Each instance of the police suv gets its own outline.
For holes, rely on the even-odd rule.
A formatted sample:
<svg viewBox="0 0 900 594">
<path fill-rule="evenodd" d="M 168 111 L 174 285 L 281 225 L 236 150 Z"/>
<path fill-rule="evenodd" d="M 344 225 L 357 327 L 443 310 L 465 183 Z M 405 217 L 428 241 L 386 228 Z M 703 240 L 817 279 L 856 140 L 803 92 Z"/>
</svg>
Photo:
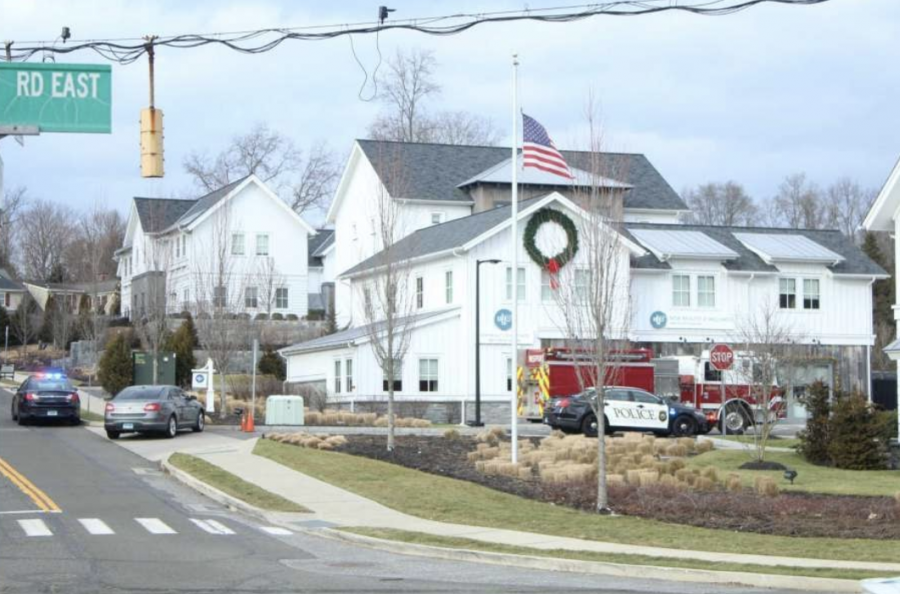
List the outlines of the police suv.
<svg viewBox="0 0 900 594">
<path fill-rule="evenodd" d="M 689 436 L 708 432 L 710 428 L 703 413 L 693 407 L 663 399 L 640 389 L 614 386 L 605 388 L 605 408 L 606 434 L 615 431 L 651 432 L 660 435 Z M 597 419 L 591 404 L 596 398 L 596 391 L 592 387 L 583 393 L 567 397 L 552 398 L 544 410 L 544 423 L 555 429 L 560 429 L 567 432 L 581 432 L 588 436 L 596 436 L 598 431 Z"/>
</svg>

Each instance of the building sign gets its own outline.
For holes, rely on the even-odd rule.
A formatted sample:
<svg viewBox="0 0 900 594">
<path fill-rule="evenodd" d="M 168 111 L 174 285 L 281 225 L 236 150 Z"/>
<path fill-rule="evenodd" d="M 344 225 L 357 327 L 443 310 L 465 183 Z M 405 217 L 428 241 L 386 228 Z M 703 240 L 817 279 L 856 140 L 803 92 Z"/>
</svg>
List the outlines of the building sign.
<svg viewBox="0 0 900 594">
<path fill-rule="evenodd" d="M 653 329 L 686 329 L 707 330 L 718 329 L 723 330 L 732 329 L 734 325 L 734 320 L 731 314 L 703 311 L 677 311 L 671 312 L 655 311 L 650 316 L 650 323 Z"/>
<path fill-rule="evenodd" d="M 110 65 L 0 62 L 0 127 L 13 126 L 37 127 L 41 132 L 111 133 L 111 69 Z"/>
<path fill-rule="evenodd" d="M 208 375 L 208 371 L 204 370 L 194 370 L 192 374 L 192 389 L 209 389 Z"/>
<path fill-rule="evenodd" d="M 495 313 L 494 320 L 495 326 L 502 331 L 507 331 L 511 329 L 512 325 L 512 312 L 507 309 L 500 309 Z"/>
</svg>

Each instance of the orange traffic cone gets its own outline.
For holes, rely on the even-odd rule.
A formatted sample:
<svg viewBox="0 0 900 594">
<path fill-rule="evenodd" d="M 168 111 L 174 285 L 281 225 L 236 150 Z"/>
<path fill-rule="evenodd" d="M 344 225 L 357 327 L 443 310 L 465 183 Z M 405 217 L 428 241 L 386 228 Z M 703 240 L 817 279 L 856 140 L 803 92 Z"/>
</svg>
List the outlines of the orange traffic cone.
<svg viewBox="0 0 900 594">
<path fill-rule="evenodd" d="M 255 430 L 254 415 L 252 409 L 247 413 L 246 420 L 245 432 L 253 433 Z"/>
</svg>

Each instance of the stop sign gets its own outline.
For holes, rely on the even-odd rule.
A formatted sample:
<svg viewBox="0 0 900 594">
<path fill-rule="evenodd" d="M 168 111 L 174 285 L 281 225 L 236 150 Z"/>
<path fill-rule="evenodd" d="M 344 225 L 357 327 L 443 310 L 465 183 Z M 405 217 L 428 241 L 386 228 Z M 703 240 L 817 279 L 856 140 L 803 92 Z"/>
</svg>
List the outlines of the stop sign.
<svg viewBox="0 0 900 594">
<path fill-rule="evenodd" d="M 721 371 L 726 370 L 731 368 L 734 362 L 734 354 L 731 348 L 724 344 L 717 344 L 710 350 L 710 364 L 716 369 Z"/>
</svg>

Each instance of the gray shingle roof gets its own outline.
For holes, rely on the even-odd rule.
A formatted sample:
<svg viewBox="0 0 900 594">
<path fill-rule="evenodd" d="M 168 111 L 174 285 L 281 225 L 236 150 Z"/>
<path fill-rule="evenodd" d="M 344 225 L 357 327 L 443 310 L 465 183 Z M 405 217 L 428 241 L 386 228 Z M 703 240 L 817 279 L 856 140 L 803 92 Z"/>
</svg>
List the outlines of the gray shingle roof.
<svg viewBox="0 0 900 594">
<path fill-rule="evenodd" d="M 4 291 L 13 292 L 24 292 L 26 288 L 22 284 L 4 275 L 0 275 L 0 290 Z"/>
<path fill-rule="evenodd" d="M 283 354 L 298 353 L 343 347 L 368 336 L 368 327 L 364 325 L 343 330 L 339 332 L 296 344 L 283 348 L 279 352 Z M 446 308 L 425 313 L 412 315 L 395 321 L 398 326 L 417 323 L 443 314 L 458 308 Z M 384 324 L 379 322 L 376 329 L 380 331 Z"/>
<path fill-rule="evenodd" d="M 503 206 L 418 230 L 397 242 L 393 247 L 392 257 L 398 262 L 414 257 L 426 256 L 459 247 L 510 218 L 511 214 L 511 206 Z M 340 276 L 349 275 L 379 267 L 386 262 L 387 255 L 382 251 L 359 263 Z M 542 196 L 523 201 L 519 205 L 520 210 L 528 207 L 545 197 Z"/>
<path fill-rule="evenodd" d="M 196 200 L 169 199 L 157 198 L 135 197 L 134 200 L 141 226 L 145 232 L 152 233 L 161 231 L 169 227 L 189 210 L 195 204 Z"/>
<path fill-rule="evenodd" d="M 335 232 L 331 229 L 318 229 L 316 235 L 310 235 L 308 239 L 308 266 L 322 266 L 322 256 L 321 252 L 333 243 Z"/>
<path fill-rule="evenodd" d="M 635 229 L 658 229 L 699 231 L 725 246 L 738 253 L 739 258 L 722 262 L 724 268 L 731 271 L 762 272 L 778 272 L 778 267 L 766 263 L 756 254 L 748 249 L 735 237 L 734 233 L 754 233 L 778 235 L 801 235 L 842 256 L 845 260 L 828 268 L 836 274 L 877 275 L 887 274 L 883 269 L 867 257 L 864 252 L 838 230 L 824 230 L 769 228 L 725 227 L 698 225 L 682 225 L 642 223 L 625 223 L 626 232 Z M 654 254 L 650 253 L 642 257 L 633 259 L 632 266 L 639 269 L 671 269 L 670 265 L 657 259 Z M 629 232 L 630 239 L 635 237 Z"/>
<path fill-rule="evenodd" d="M 360 146 L 391 195 L 396 198 L 406 198 L 470 202 L 471 198 L 466 190 L 457 186 L 509 158 L 511 149 L 502 147 L 469 146 L 358 140 Z M 635 209 L 687 210 L 688 207 L 643 154 L 601 153 L 599 163 L 591 163 L 593 156 L 590 152 L 561 151 L 569 165 L 588 171 L 616 171 L 620 173 L 610 176 L 635 187 L 625 194 L 625 207 Z"/>
<path fill-rule="evenodd" d="M 180 224 L 185 225 L 190 223 L 201 215 L 207 210 L 217 203 L 236 187 L 249 177 L 249 174 L 205 195 L 196 200 L 191 208 L 176 221 Z"/>
</svg>

